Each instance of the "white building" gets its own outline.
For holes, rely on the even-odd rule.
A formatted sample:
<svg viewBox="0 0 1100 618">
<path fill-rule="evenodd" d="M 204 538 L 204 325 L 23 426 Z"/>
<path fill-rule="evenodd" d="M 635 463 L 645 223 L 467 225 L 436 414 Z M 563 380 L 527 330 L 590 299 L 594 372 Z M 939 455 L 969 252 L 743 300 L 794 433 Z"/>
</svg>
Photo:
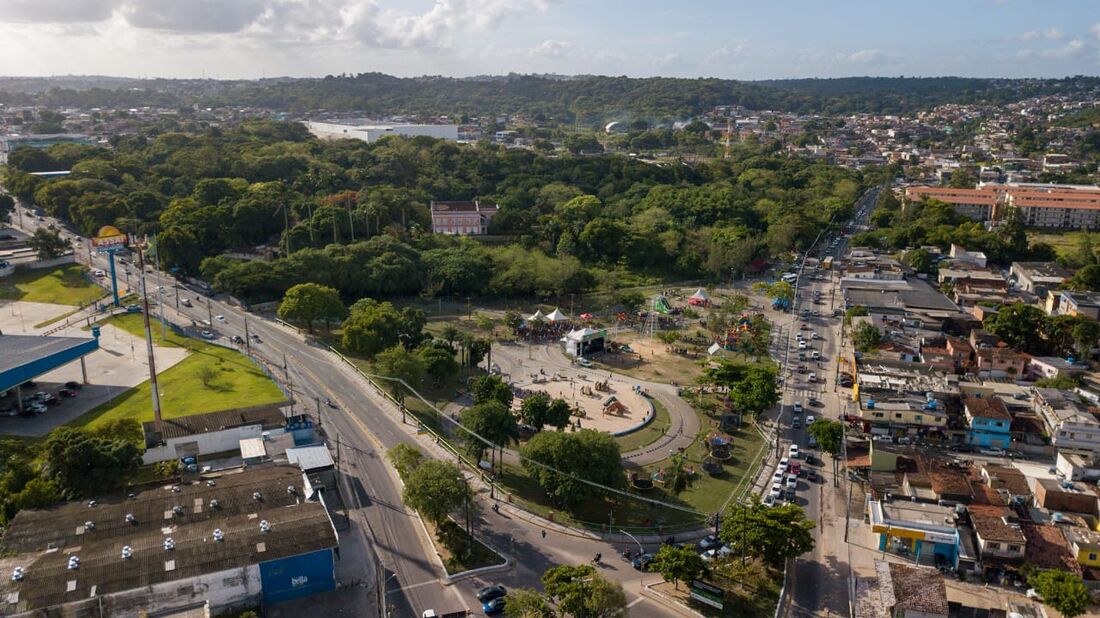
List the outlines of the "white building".
<svg viewBox="0 0 1100 618">
<path fill-rule="evenodd" d="M 457 141 L 459 125 L 453 124 L 408 124 L 371 122 L 365 121 L 349 121 L 345 123 L 328 123 L 307 121 L 303 123 L 312 134 L 323 139 L 359 139 L 369 143 L 389 135 L 397 135 L 407 137 L 425 136 L 445 140 Z"/>
<path fill-rule="evenodd" d="M 267 405 L 256 407 L 180 417 L 166 420 L 145 422 L 143 428 L 146 450 L 143 456 L 143 463 L 148 464 L 190 456 L 195 456 L 239 450 L 241 439 L 260 438 L 265 431 L 285 430 L 287 419 L 282 412 L 279 405 Z"/>
</svg>

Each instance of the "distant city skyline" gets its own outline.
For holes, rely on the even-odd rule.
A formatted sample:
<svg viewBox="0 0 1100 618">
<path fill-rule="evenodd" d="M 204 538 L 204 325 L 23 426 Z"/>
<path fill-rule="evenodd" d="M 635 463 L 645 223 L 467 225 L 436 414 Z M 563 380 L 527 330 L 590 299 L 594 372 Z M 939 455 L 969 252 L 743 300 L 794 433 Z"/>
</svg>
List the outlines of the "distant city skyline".
<svg viewBox="0 0 1100 618">
<path fill-rule="evenodd" d="M 1100 74 L 1100 5 L 1093 1 L 964 0 L 905 3 L 859 0 L 771 3 L 707 0 L 672 3 L 647 0 L 244 0 L 3 0 L 0 4 L 0 36 L 5 42 L 0 62 L 0 75 L 96 74 L 129 77 L 246 78 L 380 72 L 401 76 L 539 73 L 728 78 L 752 80 L 813 77 L 894 76 L 1053 77 Z"/>
</svg>

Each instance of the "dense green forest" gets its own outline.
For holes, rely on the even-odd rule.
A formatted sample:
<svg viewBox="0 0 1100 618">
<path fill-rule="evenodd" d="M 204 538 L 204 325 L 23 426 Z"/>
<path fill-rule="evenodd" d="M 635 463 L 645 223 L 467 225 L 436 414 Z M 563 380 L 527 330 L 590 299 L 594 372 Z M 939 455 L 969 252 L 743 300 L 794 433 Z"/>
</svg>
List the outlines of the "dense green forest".
<svg viewBox="0 0 1100 618">
<path fill-rule="evenodd" d="M 114 139 L 110 148 L 65 144 L 42 150 L 19 149 L 11 155 L 3 180 L 11 191 L 90 234 L 107 223 L 136 234 L 157 234 L 161 265 L 213 281 L 218 288 L 252 300 L 274 300 L 292 285 L 310 280 L 337 288 L 349 299 L 397 294 L 534 296 L 614 287 L 635 273 L 662 278 L 723 278 L 742 271 L 753 261 L 807 245 L 832 216 L 846 217 L 865 182 L 861 173 L 783 155 L 777 146 L 748 143 L 737 148 L 730 159 L 698 164 L 650 164 L 622 156 L 547 155 L 487 145 L 464 145 L 427 138 L 387 138 L 371 144 L 356 140 L 324 141 L 314 139 L 300 124 L 254 121 L 229 129 L 174 125 Z M 488 243 L 430 234 L 429 201 L 475 199 L 499 203 Z M 266 244 L 277 246 L 281 257 L 272 262 L 242 262 L 219 255 Z M 44 181 L 28 172 L 71 167 L 72 176 Z"/>
<path fill-rule="evenodd" d="M 366 115 L 450 115 L 457 118 L 515 112 L 552 123 L 596 125 L 611 120 L 644 119 L 657 122 L 698 116 L 718 105 L 741 105 L 752 110 L 764 109 L 805 113 L 908 113 L 949 102 L 999 104 L 1039 95 L 1093 91 L 1100 87 L 1100 78 L 1078 76 L 1058 79 L 886 78 L 799 79 L 752 82 L 706 78 L 638 78 L 599 76 L 568 77 L 524 75 L 466 78 L 429 77 L 399 78 L 377 73 L 296 79 L 285 78 L 250 81 L 182 80 L 57 79 L 6 78 L 0 81 L 0 103 L 82 107 L 187 106 L 247 106 L 299 113 L 318 110 L 359 112 Z"/>
</svg>

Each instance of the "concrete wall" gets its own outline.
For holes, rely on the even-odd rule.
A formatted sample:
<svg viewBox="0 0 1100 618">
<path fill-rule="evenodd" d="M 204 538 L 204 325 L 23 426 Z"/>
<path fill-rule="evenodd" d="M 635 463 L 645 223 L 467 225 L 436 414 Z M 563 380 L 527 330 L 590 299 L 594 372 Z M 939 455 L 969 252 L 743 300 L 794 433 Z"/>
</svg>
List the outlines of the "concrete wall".
<svg viewBox="0 0 1100 618">
<path fill-rule="evenodd" d="M 212 613 L 222 613 L 233 610 L 238 611 L 259 605 L 261 596 L 261 582 L 259 565 L 250 566 L 207 574 L 188 579 L 177 580 L 89 599 L 50 610 L 48 615 L 78 618 L 110 616 L 114 618 L 139 618 L 157 611 L 171 609 L 202 601 L 208 601 Z M 47 615 L 39 609 L 13 615 L 22 618 L 38 618 Z"/>
<path fill-rule="evenodd" d="M 177 445 L 194 442 L 198 448 L 198 454 L 202 455 L 238 449 L 240 440 L 261 437 L 263 430 L 262 425 L 257 424 L 234 428 L 202 434 L 168 439 L 165 445 L 146 450 L 142 458 L 144 465 L 178 458 L 182 455 L 176 449 Z M 273 434 L 280 430 L 272 430 Z"/>
</svg>

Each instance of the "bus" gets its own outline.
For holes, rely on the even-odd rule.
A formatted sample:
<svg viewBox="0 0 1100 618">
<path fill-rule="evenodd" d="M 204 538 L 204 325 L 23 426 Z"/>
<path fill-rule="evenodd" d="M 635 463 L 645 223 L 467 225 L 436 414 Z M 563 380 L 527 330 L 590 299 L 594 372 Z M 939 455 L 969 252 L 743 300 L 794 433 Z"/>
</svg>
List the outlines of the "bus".
<svg viewBox="0 0 1100 618">
<path fill-rule="evenodd" d="M 833 256 L 828 256 L 824 258 L 822 264 L 822 268 L 826 270 L 831 269 L 833 262 Z"/>
</svg>

